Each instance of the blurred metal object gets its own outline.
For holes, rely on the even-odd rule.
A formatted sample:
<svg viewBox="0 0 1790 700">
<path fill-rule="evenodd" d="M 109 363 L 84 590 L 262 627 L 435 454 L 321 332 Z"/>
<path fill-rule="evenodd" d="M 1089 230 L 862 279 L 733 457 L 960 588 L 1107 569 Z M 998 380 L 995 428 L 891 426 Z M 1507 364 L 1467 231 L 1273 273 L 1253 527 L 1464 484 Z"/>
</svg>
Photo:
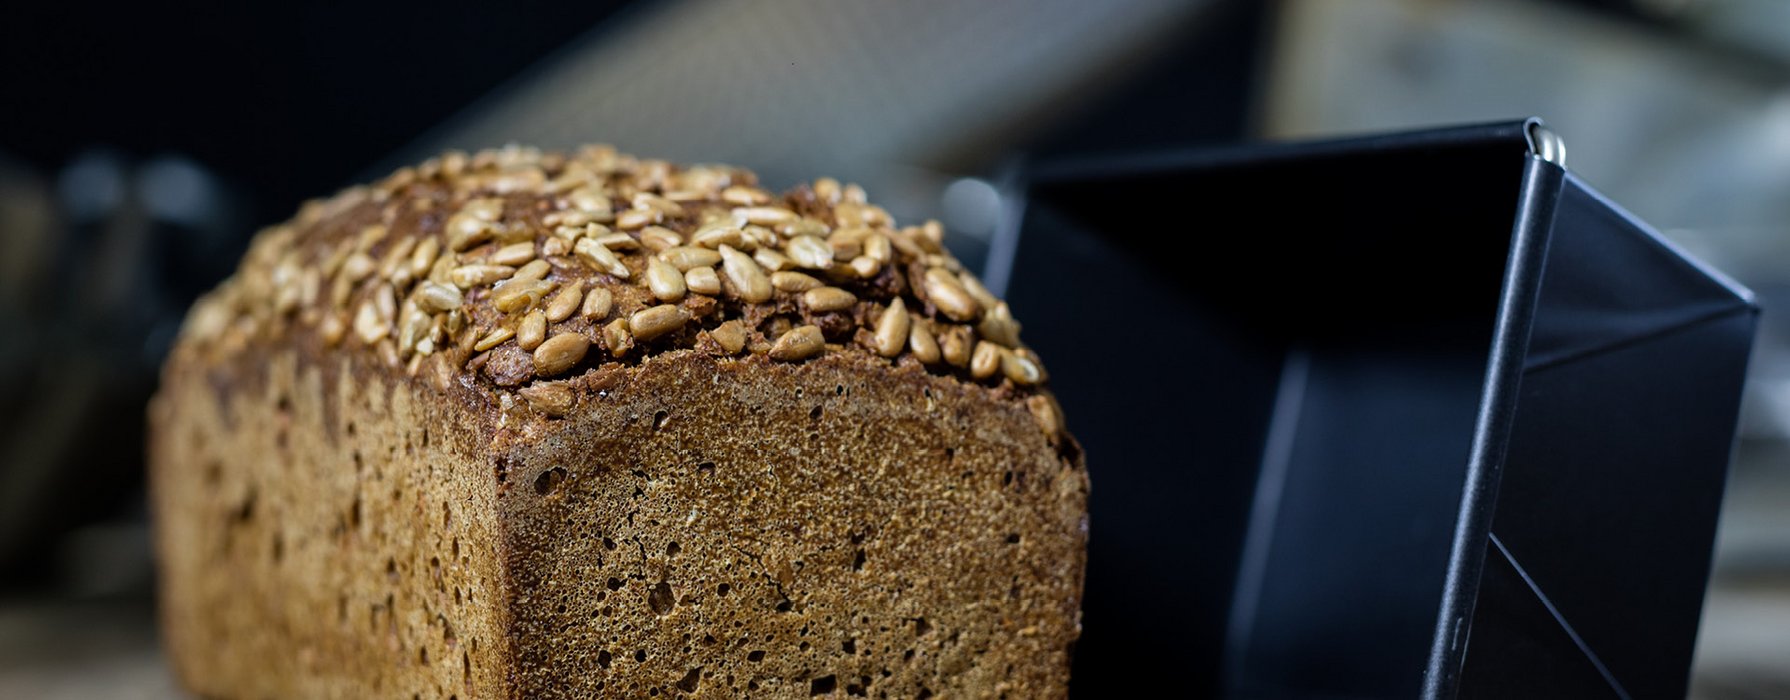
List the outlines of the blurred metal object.
<svg viewBox="0 0 1790 700">
<path fill-rule="evenodd" d="M 1571 140 L 1582 173 L 1620 201 L 1632 202 L 1637 214 L 1670 229 L 1775 226 L 1790 219 L 1790 153 L 1789 64 L 1758 55 L 1719 51 L 1703 42 L 1649 28 L 1535 0 L 1436 1 L 1428 0 L 1359 0 L 1347 3 L 1289 0 L 1281 13 L 1262 113 L 1265 136 L 1284 137 L 1371 131 L 1445 122 L 1493 119 L 1520 114 L 1547 114 L 1550 128 Z"/>
<path fill-rule="evenodd" d="M 556 149 L 599 140 L 641 155 L 687 161 L 724 161 L 751 167 L 776 188 L 824 174 L 859 182 L 899 218 L 932 218 L 941 215 L 940 195 L 960 174 L 979 170 L 1122 76 L 1128 69 L 1197 22 L 1215 0 L 1117 0 L 1099 3 L 1057 0 L 1018 4 L 925 0 L 907 3 L 815 3 L 802 0 L 683 0 L 658 4 L 600 29 L 383 163 L 385 171 L 451 147 L 470 149 L 518 141 Z"/>
<path fill-rule="evenodd" d="M 65 531 L 97 518 L 142 519 L 141 508 L 122 508 L 142 482 L 143 411 L 165 353 L 191 300 L 234 265 L 242 226 L 238 193 L 197 162 L 177 156 L 160 156 L 141 163 L 110 149 L 94 148 L 77 155 L 49 183 L 21 170 L 0 170 L 0 265 L 7 273 L 0 292 L 0 368 L 0 587 L 34 577 L 74 590 L 110 590 L 147 571 L 147 561 L 103 556 L 113 567 L 92 564 L 93 543 L 115 540 L 91 535 L 63 538 Z"/>
<path fill-rule="evenodd" d="M 52 231 L 56 228 L 55 208 L 48 184 L 35 177 L 28 170 L 0 155 L 0 313 L 16 314 L 29 303 L 27 297 L 44 272 L 45 262 L 53 243 Z M 6 336 L 0 334 L 0 352 L 11 344 Z"/>
</svg>

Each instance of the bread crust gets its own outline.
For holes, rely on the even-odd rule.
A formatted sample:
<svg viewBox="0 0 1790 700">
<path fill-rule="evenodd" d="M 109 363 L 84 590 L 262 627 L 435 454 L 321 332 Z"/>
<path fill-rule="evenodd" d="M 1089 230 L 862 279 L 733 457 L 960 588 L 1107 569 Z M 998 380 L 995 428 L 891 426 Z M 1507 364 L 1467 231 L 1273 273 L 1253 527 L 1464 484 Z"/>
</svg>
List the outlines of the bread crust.
<svg viewBox="0 0 1790 700">
<path fill-rule="evenodd" d="M 259 235 L 238 274 L 194 308 L 151 408 L 150 462 L 164 625 L 178 674 L 192 690 L 213 697 L 565 697 L 854 695 L 1058 697 L 1066 693 L 1069 651 L 1077 634 L 1086 535 L 1086 469 L 1012 315 L 940 248 L 937 225 L 898 228 L 854 188 L 823 179 L 776 197 L 757 188 L 749 172 L 718 166 L 682 168 L 593 148 L 568 157 L 517 149 L 444 157 L 306 207 L 296 219 Z"/>
</svg>

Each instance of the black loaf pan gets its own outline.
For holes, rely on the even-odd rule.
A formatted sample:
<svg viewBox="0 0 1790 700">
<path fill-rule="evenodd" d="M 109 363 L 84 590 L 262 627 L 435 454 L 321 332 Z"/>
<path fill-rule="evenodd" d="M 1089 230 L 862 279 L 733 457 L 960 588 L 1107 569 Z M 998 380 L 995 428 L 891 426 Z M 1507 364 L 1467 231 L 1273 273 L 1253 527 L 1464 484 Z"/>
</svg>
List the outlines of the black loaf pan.
<svg viewBox="0 0 1790 700">
<path fill-rule="evenodd" d="M 1562 142 L 1533 119 L 1333 141 L 1045 163 L 1032 167 L 1009 297 L 1042 354 L 1093 472 L 1092 536 L 1083 637 L 1075 651 L 1075 697 L 1684 697 L 1756 310 L 1749 292 L 1686 256 L 1563 168 Z"/>
</svg>

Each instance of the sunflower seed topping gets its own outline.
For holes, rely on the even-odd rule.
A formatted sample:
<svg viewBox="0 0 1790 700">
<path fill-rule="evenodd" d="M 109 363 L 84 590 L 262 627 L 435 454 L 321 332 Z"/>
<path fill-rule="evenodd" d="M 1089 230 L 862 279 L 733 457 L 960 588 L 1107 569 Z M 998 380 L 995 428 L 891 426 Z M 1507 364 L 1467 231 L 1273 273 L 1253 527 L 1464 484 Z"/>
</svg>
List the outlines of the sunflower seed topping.
<svg viewBox="0 0 1790 700">
<path fill-rule="evenodd" d="M 591 261 L 600 269 L 616 277 L 625 279 L 629 277 L 629 270 L 612 251 L 593 238 L 580 238 L 574 245 L 575 252 Z"/>
<path fill-rule="evenodd" d="M 684 276 L 672 265 L 658 258 L 647 258 L 646 279 L 653 295 L 662 302 L 675 302 L 681 300 L 687 291 Z"/>
<path fill-rule="evenodd" d="M 874 355 L 894 365 L 992 385 L 1021 398 L 1053 441 L 1061 440 L 1061 417 L 1053 400 L 1038 390 L 1049 378 L 1037 355 L 1023 345 L 1013 311 L 944 248 L 945 229 L 935 221 L 899 226 L 887 210 L 868 202 L 863 188 L 824 177 L 784 194 L 764 190 L 750 173 L 724 166 L 684 167 L 592 146 L 566 156 L 510 147 L 441 156 L 417 167 L 401 169 L 373 187 L 357 187 L 307 205 L 295 219 L 258 235 L 238 275 L 197 311 L 182 333 L 182 343 L 207 343 L 233 353 L 286 329 L 313 334 L 327 347 L 352 336 L 349 351 L 432 380 L 445 391 L 469 381 L 512 381 L 514 369 L 486 370 L 487 362 L 515 364 L 513 351 L 489 354 L 511 340 L 533 357 L 535 379 L 513 392 L 506 383 L 490 396 L 527 403 L 546 416 L 563 415 L 576 403 L 575 383 L 551 381 L 585 362 L 594 343 L 606 362 L 688 348 L 693 344 L 720 355 L 765 354 L 780 362 L 823 356 L 830 336 L 838 352 Z"/>
<path fill-rule="evenodd" d="M 688 312 L 675 305 L 663 304 L 635 312 L 628 320 L 628 328 L 634 336 L 643 341 L 648 341 L 681 328 L 690 318 Z"/>
<path fill-rule="evenodd" d="M 578 284 L 570 284 L 554 295 L 545 310 L 545 314 L 548 321 L 557 323 L 566 320 L 579 310 L 580 304 L 584 297 L 582 290 Z"/>
<path fill-rule="evenodd" d="M 516 331 L 516 339 L 521 349 L 531 351 L 535 349 L 545 340 L 546 320 L 543 313 L 536 309 L 524 316 Z"/>
<path fill-rule="evenodd" d="M 884 357 L 896 357 L 909 339 L 909 319 L 903 299 L 894 298 L 880 315 L 873 335 L 876 353 Z"/>
<path fill-rule="evenodd" d="M 722 286 L 719 277 L 712 267 L 694 267 L 684 273 L 685 284 L 689 291 L 710 296 L 718 296 L 722 291 Z"/>
<path fill-rule="evenodd" d="M 769 300 L 772 295 L 772 288 L 764 273 L 750 257 L 730 246 L 722 245 L 719 249 L 722 259 L 724 272 L 740 298 L 747 303 L 759 303 Z"/>
<path fill-rule="evenodd" d="M 779 337 L 768 353 L 773 359 L 784 361 L 798 361 L 810 358 L 822 352 L 825 341 L 819 328 L 812 325 L 805 325 L 793 329 Z"/>
<path fill-rule="evenodd" d="M 824 286 L 823 282 L 816 278 L 803 273 L 797 272 L 780 271 L 771 274 L 770 281 L 775 289 L 786 292 L 803 292 Z"/>
<path fill-rule="evenodd" d="M 698 267 L 710 267 L 721 262 L 722 257 L 719 252 L 705 248 L 680 246 L 667 249 L 659 253 L 658 257 L 674 266 L 681 271 L 686 271 Z"/>
<path fill-rule="evenodd" d="M 811 311 L 820 312 L 836 311 L 849 308 L 855 304 L 857 299 L 851 292 L 835 287 L 820 287 L 806 291 L 803 295 L 803 302 Z"/>
<path fill-rule="evenodd" d="M 568 332 L 558 334 L 542 342 L 535 348 L 533 356 L 536 375 L 544 377 L 558 375 L 568 370 L 584 358 L 590 348 L 590 340 L 581 334 Z"/>
</svg>

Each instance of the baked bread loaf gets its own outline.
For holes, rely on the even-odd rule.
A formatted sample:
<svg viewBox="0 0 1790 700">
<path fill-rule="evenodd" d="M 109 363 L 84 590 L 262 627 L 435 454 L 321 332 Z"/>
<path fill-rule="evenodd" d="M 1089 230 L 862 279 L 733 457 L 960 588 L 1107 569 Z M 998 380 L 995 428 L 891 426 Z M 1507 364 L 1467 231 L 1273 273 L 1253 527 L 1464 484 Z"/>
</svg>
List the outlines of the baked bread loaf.
<svg viewBox="0 0 1790 700">
<path fill-rule="evenodd" d="M 1079 625 L 1088 482 L 1078 449 L 1011 314 L 942 248 L 939 225 L 899 227 L 858 188 L 824 178 L 777 196 L 758 187 L 751 172 L 723 166 L 680 167 L 592 146 L 568 157 L 514 147 L 469 156 L 455 152 L 306 206 L 294 220 L 259 233 L 238 272 L 192 310 L 151 407 L 150 472 L 165 640 L 180 680 L 199 696 L 220 698 L 873 697 L 1063 697 Z"/>
</svg>

